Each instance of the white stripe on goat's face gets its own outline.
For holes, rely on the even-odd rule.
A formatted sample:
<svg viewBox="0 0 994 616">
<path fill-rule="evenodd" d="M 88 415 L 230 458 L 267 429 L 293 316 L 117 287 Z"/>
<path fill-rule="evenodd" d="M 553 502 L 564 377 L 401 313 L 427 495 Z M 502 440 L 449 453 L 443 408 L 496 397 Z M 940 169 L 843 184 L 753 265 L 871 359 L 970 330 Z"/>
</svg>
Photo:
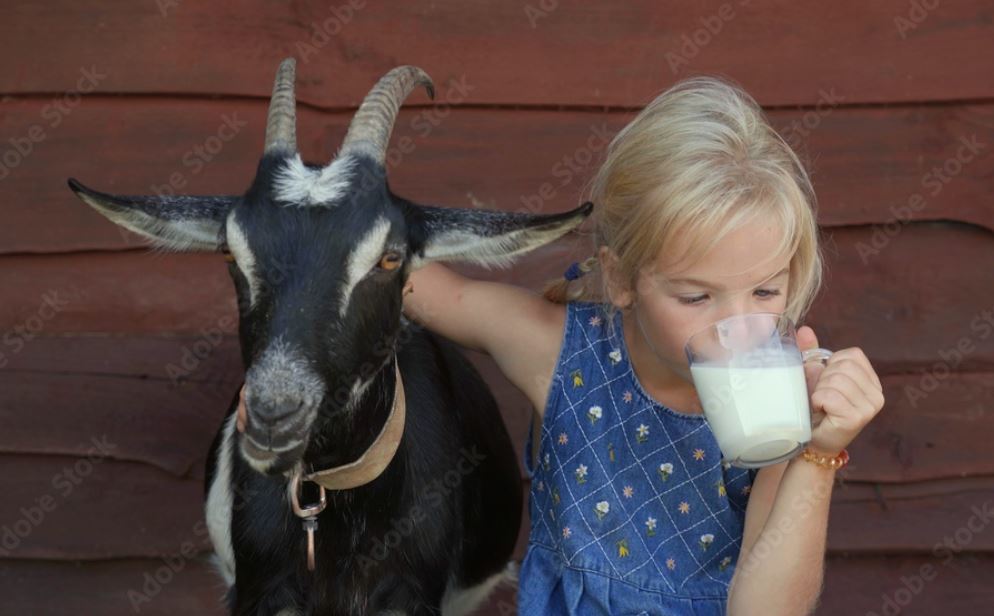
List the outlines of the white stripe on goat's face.
<svg viewBox="0 0 994 616">
<path fill-rule="evenodd" d="M 228 248 L 234 258 L 236 264 L 240 269 L 248 284 L 249 292 L 249 308 L 253 307 L 258 296 L 259 284 L 256 268 L 255 257 L 250 248 L 247 240 L 242 229 L 235 219 L 234 210 L 226 218 L 226 231 Z"/>
<path fill-rule="evenodd" d="M 355 287 L 378 262 L 386 247 L 386 239 L 391 227 L 389 220 L 380 215 L 369 229 L 354 245 L 348 257 L 347 268 L 347 280 L 341 292 L 341 302 L 339 308 L 340 316 L 344 317 L 350 304 L 352 292 Z"/>
<path fill-rule="evenodd" d="M 336 159 L 329 165 L 320 169 L 313 169 L 306 166 L 298 153 L 293 157 L 286 159 L 285 165 L 278 171 L 273 180 L 273 195 L 279 201 L 288 206 L 335 206 L 349 191 L 351 182 L 355 174 L 356 160 L 351 156 L 343 156 Z"/>
</svg>

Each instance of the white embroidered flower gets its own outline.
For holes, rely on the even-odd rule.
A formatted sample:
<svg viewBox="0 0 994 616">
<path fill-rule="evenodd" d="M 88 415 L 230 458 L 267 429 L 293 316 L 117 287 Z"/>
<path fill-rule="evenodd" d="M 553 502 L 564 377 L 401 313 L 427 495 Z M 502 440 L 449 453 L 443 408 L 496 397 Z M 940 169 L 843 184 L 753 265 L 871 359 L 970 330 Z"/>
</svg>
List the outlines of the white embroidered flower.
<svg viewBox="0 0 994 616">
<path fill-rule="evenodd" d="M 616 364 L 621 361 L 621 357 L 622 358 L 620 349 L 616 349 L 611 351 L 608 355 L 612 362 Z"/>
<path fill-rule="evenodd" d="M 656 519 L 650 516 L 651 517 L 648 517 L 645 523 L 649 531 L 653 531 L 656 527 L 657 521 Z"/>
<path fill-rule="evenodd" d="M 649 427 L 644 424 L 640 424 L 637 430 L 639 436 L 644 438 L 645 437 L 649 434 Z"/>
<path fill-rule="evenodd" d="M 588 474 L 588 468 L 585 464 L 581 464 L 577 467 L 576 471 L 576 475 L 579 477 L 584 477 Z"/>
<path fill-rule="evenodd" d="M 595 509 L 598 515 L 602 516 L 608 514 L 610 509 L 610 505 L 608 501 L 600 501 L 595 505 Z"/>
<path fill-rule="evenodd" d="M 702 535 L 700 539 L 703 544 L 709 545 L 713 542 L 714 538 L 714 535 L 709 533 L 710 534 L 706 534 Z"/>
<path fill-rule="evenodd" d="M 593 424 L 597 419 L 601 419 L 603 414 L 602 407 L 594 405 L 590 407 L 588 411 L 588 416 Z"/>
<path fill-rule="evenodd" d="M 660 472 L 668 474 L 672 474 L 673 470 L 673 466 L 672 463 L 662 463 L 659 468 Z"/>
<path fill-rule="evenodd" d="M 572 532 L 569 526 L 567 526 L 563 528 L 562 535 L 564 538 L 568 538 L 571 536 Z"/>
</svg>

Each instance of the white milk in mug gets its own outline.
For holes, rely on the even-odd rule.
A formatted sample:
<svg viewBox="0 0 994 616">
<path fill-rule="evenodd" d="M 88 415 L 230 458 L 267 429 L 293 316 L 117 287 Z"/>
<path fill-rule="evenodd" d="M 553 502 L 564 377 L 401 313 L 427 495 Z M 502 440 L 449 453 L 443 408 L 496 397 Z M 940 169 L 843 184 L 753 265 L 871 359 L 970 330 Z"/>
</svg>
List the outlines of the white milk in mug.
<svg viewBox="0 0 994 616">
<path fill-rule="evenodd" d="M 751 468 L 768 465 L 792 457 L 811 440 L 810 413 L 804 369 L 798 354 L 776 353 L 763 353 L 737 357 L 722 365 L 707 362 L 695 363 L 690 366 L 693 380 L 703 407 L 705 417 L 712 429 L 725 460 L 735 466 Z"/>
</svg>

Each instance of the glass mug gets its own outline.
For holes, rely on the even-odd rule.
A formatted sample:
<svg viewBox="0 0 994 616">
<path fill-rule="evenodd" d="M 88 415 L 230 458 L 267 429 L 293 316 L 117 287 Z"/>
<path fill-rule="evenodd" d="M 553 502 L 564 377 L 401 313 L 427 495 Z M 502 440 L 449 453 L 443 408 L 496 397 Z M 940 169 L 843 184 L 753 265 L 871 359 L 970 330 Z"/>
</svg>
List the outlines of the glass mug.
<svg viewBox="0 0 994 616">
<path fill-rule="evenodd" d="M 684 345 L 692 378 L 703 407 L 703 413 L 715 436 L 725 461 L 739 468 L 760 468 L 792 458 L 811 441 L 811 414 L 803 364 L 809 361 L 827 362 L 833 351 L 822 348 L 809 349 L 802 353 L 797 346 L 795 325 L 788 316 L 775 313 L 760 312 L 732 316 L 721 320 L 693 334 Z"/>
</svg>

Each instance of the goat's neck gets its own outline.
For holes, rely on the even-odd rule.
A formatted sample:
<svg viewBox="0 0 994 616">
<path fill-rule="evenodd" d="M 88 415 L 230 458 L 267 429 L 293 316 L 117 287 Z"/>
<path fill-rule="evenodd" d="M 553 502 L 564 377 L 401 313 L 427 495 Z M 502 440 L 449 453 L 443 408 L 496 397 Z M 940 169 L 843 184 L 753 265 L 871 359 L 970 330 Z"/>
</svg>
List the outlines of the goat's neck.
<svg viewBox="0 0 994 616">
<path fill-rule="evenodd" d="M 389 415 L 394 398 L 396 379 L 394 367 L 395 357 L 392 356 L 377 373 L 362 394 L 360 400 L 345 410 L 322 408 L 317 419 L 304 460 L 306 470 L 314 471 L 350 463 L 362 455 L 381 431 Z"/>
</svg>

